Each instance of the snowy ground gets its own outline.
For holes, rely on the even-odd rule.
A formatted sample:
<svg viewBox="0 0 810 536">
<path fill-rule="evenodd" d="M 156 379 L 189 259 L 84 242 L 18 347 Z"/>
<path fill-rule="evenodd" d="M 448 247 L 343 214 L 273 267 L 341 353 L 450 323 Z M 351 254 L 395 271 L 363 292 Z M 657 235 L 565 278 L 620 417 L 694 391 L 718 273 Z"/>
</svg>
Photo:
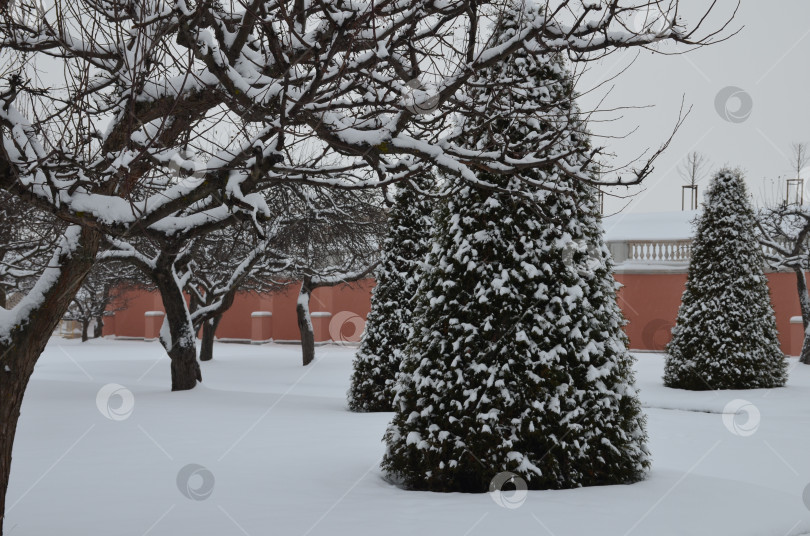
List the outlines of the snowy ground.
<svg viewBox="0 0 810 536">
<path fill-rule="evenodd" d="M 296 346 L 218 344 L 214 362 L 203 364 L 204 385 L 188 393 L 169 393 L 169 364 L 158 344 L 104 340 L 84 343 L 53 338 L 38 366 L 26 397 L 16 442 L 5 529 L 9 535 L 251 535 L 491 535 L 495 534 L 580 535 L 789 535 L 810 533 L 810 513 L 802 496 L 810 480 L 810 366 L 792 364 L 791 379 L 787 388 L 768 391 L 686 393 L 661 387 L 662 359 L 658 354 L 639 354 L 638 377 L 647 414 L 654 465 L 648 480 L 634 485 L 559 491 L 530 492 L 518 508 L 501 508 L 489 495 L 443 494 L 402 491 L 384 482 L 377 464 L 384 449 L 380 440 L 391 414 L 352 414 L 345 407 L 352 349 L 319 346 L 317 362 L 304 370 Z M 108 406 L 102 388 L 109 382 L 124 385 L 134 397 L 112 396 Z M 751 402 L 735 419 L 721 412 L 736 398 Z"/>
</svg>

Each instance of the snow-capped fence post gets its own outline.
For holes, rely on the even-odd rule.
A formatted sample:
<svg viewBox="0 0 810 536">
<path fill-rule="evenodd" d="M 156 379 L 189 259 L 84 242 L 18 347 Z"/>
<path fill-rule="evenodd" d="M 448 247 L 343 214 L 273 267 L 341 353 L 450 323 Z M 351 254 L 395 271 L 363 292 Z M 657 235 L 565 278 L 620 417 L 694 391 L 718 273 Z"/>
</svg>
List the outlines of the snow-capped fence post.
<svg viewBox="0 0 810 536">
<path fill-rule="evenodd" d="M 144 341 L 154 341 L 158 339 L 160 335 L 160 329 L 161 329 L 165 314 L 163 311 L 146 311 L 144 314 Z"/>
<path fill-rule="evenodd" d="M 616 264 L 620 264 L 624 262 L 630 258 L 630 246 L 629 242 L 623 241 L 615 241 L 607 243 L 613 259 Z"/>
<path fill-rule="evenodd" d="M 793 356 L 797 356 L 801 355 L 805 337 L 805 331 L 802 316 L 792 316 L 789 321 L 789 355 Z"/>
<path fill-rule="evenodd" d="M 272 340 L 273 335 L 272 312 L 266 311 L 255 311 L 251 313 L 251 344 L 261 344 Z"/>
</svg>

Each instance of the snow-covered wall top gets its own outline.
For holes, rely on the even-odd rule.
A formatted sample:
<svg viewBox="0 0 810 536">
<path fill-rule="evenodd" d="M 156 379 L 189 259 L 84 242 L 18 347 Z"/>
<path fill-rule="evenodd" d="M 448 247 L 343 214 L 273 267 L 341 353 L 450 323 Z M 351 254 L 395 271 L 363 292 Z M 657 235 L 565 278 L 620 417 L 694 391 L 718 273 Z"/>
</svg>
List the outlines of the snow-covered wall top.
<svg viewBox="0 0 810 536">
<path fill-rule="evenodd" d="M 698 214 L 698 210 L 692 211 L 663 212 L 649 213 L 621 213 L 605 217 L 603 221 L 607 241 L 646 240 L 672 240 L 691 239 L 694 233 L 692 222 Z"/>
</svg>

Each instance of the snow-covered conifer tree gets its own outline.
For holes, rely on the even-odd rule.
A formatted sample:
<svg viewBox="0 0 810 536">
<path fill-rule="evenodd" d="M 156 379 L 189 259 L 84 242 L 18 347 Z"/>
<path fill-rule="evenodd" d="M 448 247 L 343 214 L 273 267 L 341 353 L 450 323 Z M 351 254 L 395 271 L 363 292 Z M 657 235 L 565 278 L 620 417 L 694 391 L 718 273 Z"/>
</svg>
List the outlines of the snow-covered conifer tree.
<svg viewBox="0 0 810 536">
<path fill-rule="evenodd" d="M 668 345 L 664 381 L 667 386 L 692 390 L 770 388 L 784 385 L 786 378 L 786 362 L 780 349 L 773 310 L 764 269 L 764 257 L 756 235 L 756 220 L 741 173 L 737 170 L 723 169 L 716 174 L 707 192 L 693 245 L 688 278 L 672 340 Z"/>
<path fill-rule="evenodd" d="M 595 175 L 595 166 L 589 162 L 589 139 L 573 99 L 573 80 L 560 57 L 536 57 L 518 53 L 512 60 L 481 73 L 469 95 L 472 105 L 459 130 L 471 150 L 499 150 L 516 159 L 530 152 L 562 155 L 559 165 L 508 176 L 481 171 L 476 176 L 482 187 L 459 181 L 445 208 L 437 213 L 435 238 L 419 288 L 415 332 L 397 380 L 396 413 L 384 437 L 388 447 L 382 466 L 391 479 L 412 490 L 487 492 L 494 476 L 507 470 L 524 479 L 531 490 L 634 482 L 642 478 L 649 464 L 644 420 L 634 386 L 632 363 L 622 328 L 624 321 L 617 305 L 611 259 L 603 239 L 598 206 L 593 187 L 566 175 L 564 170 L 580 168 Z M 517 13 L 503 18 L 496 30 L 500 42 L 512 37 Z M 485 89 L 492 79 L 511 80 L 510 90 L 495 94 Z M 514 194 L 528 180 L 542 186 L 529 195 Z M 549 140 L 543 134 L 561 131 L 566 122 L 565 135 Z"/>
<path fill-rule="evenodd" d="M 372 307 L 367 320 L 365 333 L 355 358 L 348 399 L 349 409 L 360 412 L 392 411 L 395 379 L 410 332 L 413 304 L 412 300 L 416 292 L 420 264 L 424 262 L 430 244 L 432 225 L 431 213 L 434 202 L 424 194 L 430 187 L 428 180 L 416 180 L 414 185 L 406 184 L 399 188 L 388 221 L 388 230 L 383 245 L 383 257 L 375 273 L 376 284 L 372 296 Z"/>
</svg>

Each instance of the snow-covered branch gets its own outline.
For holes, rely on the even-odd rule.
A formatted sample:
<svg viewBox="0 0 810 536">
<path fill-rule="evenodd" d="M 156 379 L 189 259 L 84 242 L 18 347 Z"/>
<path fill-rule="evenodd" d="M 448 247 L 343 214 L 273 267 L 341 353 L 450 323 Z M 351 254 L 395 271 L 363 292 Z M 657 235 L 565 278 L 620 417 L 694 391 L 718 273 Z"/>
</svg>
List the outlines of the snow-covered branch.
<svg viewBox="0 0 810 536">
<path fill-rule="evenodd" d="M 678 1 L 655 2 L 661 23 L 654 28 L 635 28 L 631 23 L 639 13 L 650 11 L 650 3 L 615 0 L 587 3 L 564 1 L 543 4 L 455 2 L 451 3 L 397 2 L 316 4 L 260 1 L 222 6 L 168 2 L 123 3 L 58 0 L 44 11 L 36 0 L 18 0 L 8 24 L 0 25 L 0 45 L 5 51 L 64 62 L 68 76 L 62 85 L 36 86 L 37 61 L 23 61 L 15 74 L 0 85 L 0 166 L 9 169 L 0 186 L 66 220 L 116 235 L 167 233 L 216 221 L 228 212 L 241 211 L 253 218 L 266 213 L 254 193 L 288 178 L 332 187 L 369 188 L 404 179 L 435 165 L 474 182 L 474 168 L 511 175 L 525 168 L 557 165 L 568 174 L 585 179 L 587 174 L 571 165 L 574 155 L 543 150 L 556 139 L 553 131 L 538 138 L 536 154 L 512 154 L 487 148 L 471 152 L 453 141 L 455 112 L 469 105 L 468 88 L 485 85 L 493 95 L 516 82 L 507 76 L 482 82 L 476 75 L 522 49 L 539 56 L 564 50 L 578 62 L 623 48 L 676 45 L 703 46 L 729 36 L 724 27 L 704 32 L 705 16 L 690 29 L 680 17 Z M 505 41 L 491 42 L 492 27 L 504 10 L 518 10 L 520 25 Z M 650 170 L 643 164 L 631 177 L 614 179 L 620 183 L 639 182 Z M 194 203 L 202 203 L 204 210 L 187 211 Z M 177 161 L 186 177 L 175 175 Z M 561 116 L 562 123 L 581 120 Z M 288 168 L 275 167 L 284 159 Z"/>
</svg>

